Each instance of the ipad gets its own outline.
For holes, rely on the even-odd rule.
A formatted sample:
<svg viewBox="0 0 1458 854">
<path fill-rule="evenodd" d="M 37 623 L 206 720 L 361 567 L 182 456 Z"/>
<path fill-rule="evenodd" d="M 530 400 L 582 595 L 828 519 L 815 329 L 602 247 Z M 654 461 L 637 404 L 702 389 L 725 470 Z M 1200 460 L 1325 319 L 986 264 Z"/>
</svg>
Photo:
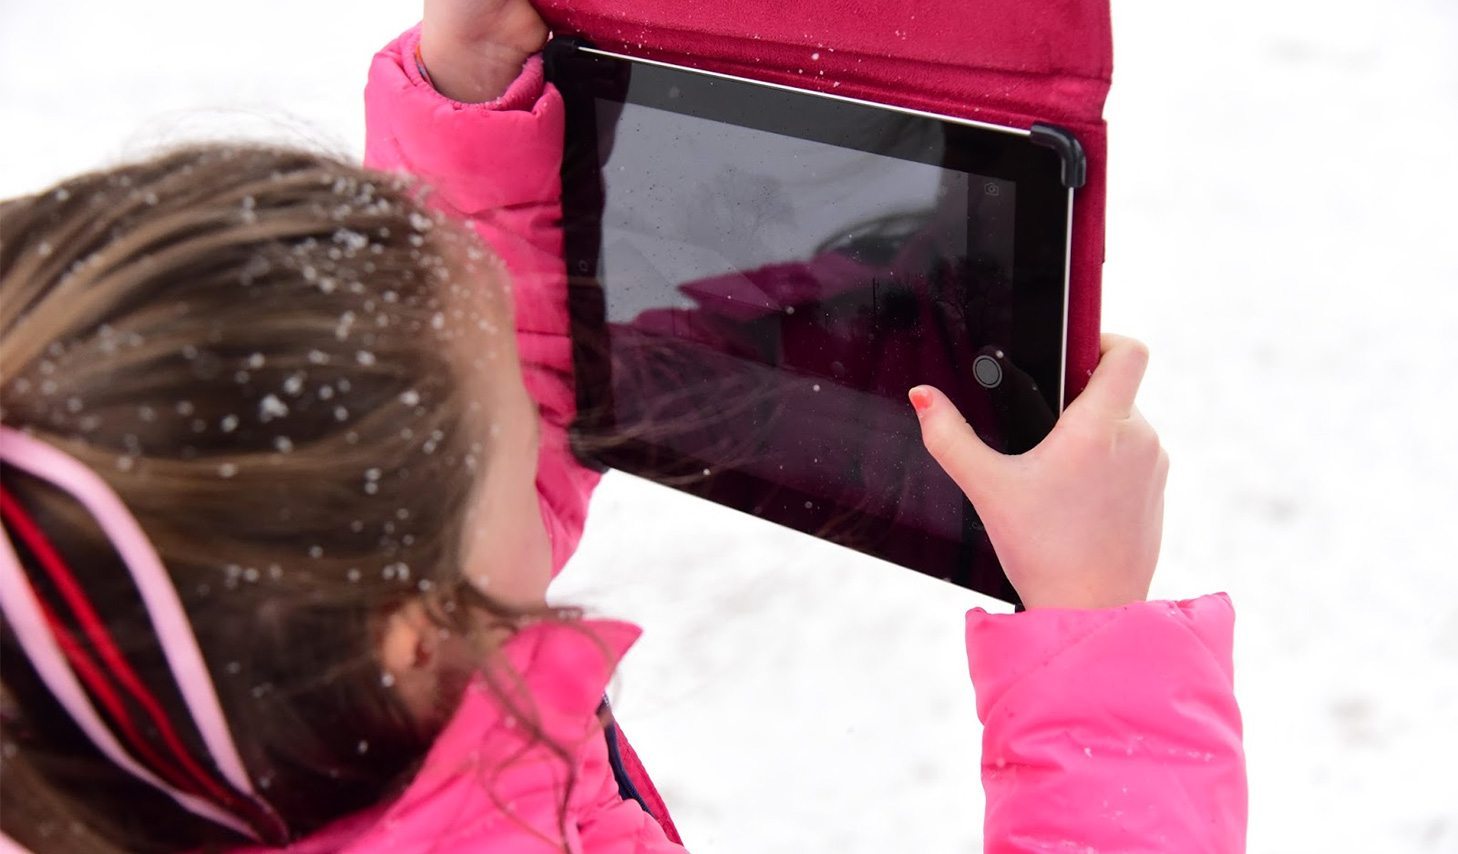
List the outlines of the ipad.
<svg viewBox="0 0 1458 854">
<path fill-rule="evenodd" d="M 906 391 L 927 382 L 948 394 L 986 443 L 1008 454 L 1030 450 L 1050 431 L 1063 402 L 1070 225 L 1085 163 L 1075 138 L 1054 126 L 1003 127 L 763 83 L 595 50 L 581 41 L 556 39 L 548 46 L 547 71 L 566 103 L 563 216 L 578 409 L 571 440 L 581 460 L 596 467 L 620 469 L 1012 603 L 1017 601 L 971 504 L 924 450 Z"/>
</svg>

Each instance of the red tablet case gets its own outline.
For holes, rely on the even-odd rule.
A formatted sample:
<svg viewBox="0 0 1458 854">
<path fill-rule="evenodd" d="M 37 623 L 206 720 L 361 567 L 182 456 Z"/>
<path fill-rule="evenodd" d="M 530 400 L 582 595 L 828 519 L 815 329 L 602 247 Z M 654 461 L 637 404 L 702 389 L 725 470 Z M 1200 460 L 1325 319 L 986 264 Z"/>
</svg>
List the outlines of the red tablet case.
<svg viewBox="0 0 1458 854">
<path fill-rule="evenodd" d="M 1041 122 L 1063 126 L 1079 138 L 1087 157 L 1087 182 L 1075 195 L 1069 302 L 1069 343 L 1065 400 L 1081 391 L 1098 360 L 1101 273 L 1104 249 L 1106 133 L 1102 112 L 1113 66 L 1108 0 L 918 0 L 882 2 L 863 0 L 739 0 L 733 3 L 698 0 L 536 0 L 554 33 L 582 35 L 603 49 L 797 87 L 1022 128 Z"/>
</svg>

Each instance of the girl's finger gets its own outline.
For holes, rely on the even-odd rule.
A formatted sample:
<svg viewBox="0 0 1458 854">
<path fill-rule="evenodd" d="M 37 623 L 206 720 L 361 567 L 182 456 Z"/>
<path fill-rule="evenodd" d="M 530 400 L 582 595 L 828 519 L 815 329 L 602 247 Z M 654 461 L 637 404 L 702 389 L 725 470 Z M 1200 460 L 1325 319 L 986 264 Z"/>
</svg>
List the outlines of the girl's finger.
<svg viewBox="0 0 1458 854">
<path fill-rule="evenodd" d="M 953 404 L 943 393 L 931 386 L 921 385 L 910 390 L 908 396 L 919 418 L 924 445 L 932 456 L 975 505 L 984 497 L 995 492 L 1006 465 L 1006 457 L 984 444 Z"/>
<path fill-rule="evenodd" d="M 1148 365 L 1149 351 L 1143 343 L 1133 339 L 1111 334 L 1103 334 L 1101 341 L 1101 358 L 1085 389 L 1067 408 L 1071 411 L 1077 409 L 1090 410 L 1102 415 L 1119 419 L 1128 418 L 1132 412 L 1136 395 Z"/>
</svg>

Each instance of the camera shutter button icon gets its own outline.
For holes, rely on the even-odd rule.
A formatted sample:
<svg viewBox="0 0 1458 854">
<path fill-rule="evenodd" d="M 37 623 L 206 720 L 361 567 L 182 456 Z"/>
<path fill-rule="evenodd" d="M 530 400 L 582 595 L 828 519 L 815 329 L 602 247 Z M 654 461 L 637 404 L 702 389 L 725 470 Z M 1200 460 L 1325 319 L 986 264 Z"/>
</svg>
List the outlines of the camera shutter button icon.
<svg viewBox="0 0 1458 854">
<path fill-rule="evenodd" d="M 992 389 L 999 386 L 1003 378 L 1003 370 L 997 359 L 987 355 L 979 355 L 974 361 L 972 367 L 974 378 L 984 388 Z"/>
</svg>

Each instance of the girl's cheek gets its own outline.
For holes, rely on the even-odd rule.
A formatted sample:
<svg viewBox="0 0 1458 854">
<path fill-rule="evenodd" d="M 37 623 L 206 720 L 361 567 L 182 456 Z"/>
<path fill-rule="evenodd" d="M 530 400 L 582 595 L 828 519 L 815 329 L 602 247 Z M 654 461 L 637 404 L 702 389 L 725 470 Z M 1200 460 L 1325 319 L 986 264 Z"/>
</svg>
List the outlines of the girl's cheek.
<svg viewBox="0 0 1458 854">
<path fill-rule="evenodd" d="M 504 604 L 522 607 L 542 606 L 551 576 L 551 546 L 542 517 L 535 481 L 535 459 L 526 460 L 519 457 L 503 459 L 493 471 L 497 481 L 487 484 L 469 522 L 466 573 L 471 583 L 488 596 Z"/>
</svg>

